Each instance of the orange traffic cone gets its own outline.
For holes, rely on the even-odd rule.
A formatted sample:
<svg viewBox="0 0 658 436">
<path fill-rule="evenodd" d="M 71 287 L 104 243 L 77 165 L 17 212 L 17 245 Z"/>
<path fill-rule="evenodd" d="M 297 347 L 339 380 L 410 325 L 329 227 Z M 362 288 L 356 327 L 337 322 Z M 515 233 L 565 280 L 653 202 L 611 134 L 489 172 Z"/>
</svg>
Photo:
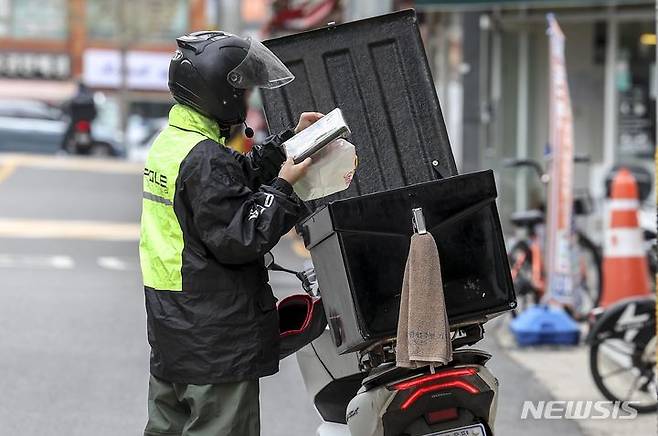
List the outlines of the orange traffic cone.
<svg viewBox="0 0 658 436">
<path fill-rule="evenodd" d="M 606 228 L 604 247 L 603 274 L 603 286 L 600 306 L 605 307 L 627 297 L 650 294 L 647 258 L 643 246 L 643 235 L 638 222 L 639 197 L 637 184 L 633 175 L 629 170 L 622 168 L 617 174 L 612 182 L 611 197 L 609 202 L 610 218 Z"/>
</svg>

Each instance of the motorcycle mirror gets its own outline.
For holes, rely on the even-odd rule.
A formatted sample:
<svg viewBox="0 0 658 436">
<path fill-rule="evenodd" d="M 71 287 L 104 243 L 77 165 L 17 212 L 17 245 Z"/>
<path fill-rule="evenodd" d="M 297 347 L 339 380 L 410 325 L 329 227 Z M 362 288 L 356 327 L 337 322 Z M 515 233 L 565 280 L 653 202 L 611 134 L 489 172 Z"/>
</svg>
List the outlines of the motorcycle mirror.
<svg viewBox="0 0 658 436">
<path fill-rule="evenodd" d="M 273 254 L 271 252 L 267 252 L 264 256 L 264 263 L 266 268 L 269 269 L 275 264 L 275 262 Z"/>
</svg>

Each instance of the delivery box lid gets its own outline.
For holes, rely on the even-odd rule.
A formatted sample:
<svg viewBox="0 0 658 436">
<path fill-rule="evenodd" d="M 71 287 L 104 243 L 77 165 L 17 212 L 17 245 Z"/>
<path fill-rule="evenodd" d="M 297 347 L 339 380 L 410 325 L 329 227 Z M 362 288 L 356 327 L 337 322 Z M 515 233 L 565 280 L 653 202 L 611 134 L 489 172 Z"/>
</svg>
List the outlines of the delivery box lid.
<svg viewBox="0 0 658 436">
<path fill-rule="evenodd" d="M 347 139 L 356 146 L 359 163 L 353 182 L 349 189 L 312 203 L 314 209 L 330 201 L 397 188 L 457 174 L 440 106 L 420 35 L 416 15 L 412 9 L 381 16 L 268 40 L 264 43 L 285 63 L 295 76 L 295 80 L 284 87 L 261 91 L 269 130 L 274 133 L 294 126 L 302 111 L 317 111 L 327 113 L 338 106 L 341 110 L 353 134 Z"/>
</svg>

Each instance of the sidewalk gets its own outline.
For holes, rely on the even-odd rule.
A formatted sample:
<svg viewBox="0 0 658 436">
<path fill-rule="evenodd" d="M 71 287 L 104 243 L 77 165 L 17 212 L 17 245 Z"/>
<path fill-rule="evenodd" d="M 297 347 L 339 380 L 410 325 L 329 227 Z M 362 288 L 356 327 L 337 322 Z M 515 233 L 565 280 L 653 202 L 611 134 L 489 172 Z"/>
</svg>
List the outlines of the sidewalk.
<svg viewBox="0 0 658 436">
<path fill-rule="evenodd" d="M 581 345 L 574 347 L 553 347 L 547 346 L 519 348 L 509 330 L 509 317 L 496 322 L 491 332 L 496 336 L 498 343 L 512 359 L 526 369 L 547 388 L 554 400 L 606 400 L 594 385 L 589 368 L 589 350 L 587 346 Z M 572 420 L 582 429 L 582 433 L 587 436 L 649 435 L 655 434 L 658 422 L 655 414 L 638 415 L 634 420 L 594 419 L 582 420 Z"/>
<path fill-rule="evenodd" d="M 534 374 L 509 356 L 506 351 L 499 344 L 496 337 L 499 320 L 493 320 L 485 325 L 485 339 L 473 347 L 485 350 L 493 355 L 487 366 L 499 381 L 499 387 L 496 417 L 494 430 L 496 435 L 509 436 L 580 436 L 584 434 L 575 422 L 567 420 L 520 420 L 524 401 L 552 400 L 550 391 L 536 378 Z"/>
</svg>

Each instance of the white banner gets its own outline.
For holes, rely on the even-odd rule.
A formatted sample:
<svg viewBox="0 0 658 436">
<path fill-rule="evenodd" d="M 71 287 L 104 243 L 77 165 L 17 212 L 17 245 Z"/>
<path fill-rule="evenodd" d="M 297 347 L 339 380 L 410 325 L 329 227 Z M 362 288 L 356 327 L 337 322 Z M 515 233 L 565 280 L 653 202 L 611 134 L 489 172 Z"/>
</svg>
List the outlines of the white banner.
<svg viewBox="0 0 658 436">
<path fill-rule="evenodd" d="M 144 51 L 129 51 L 126 56 L 127 70 L 127 85 L 129 89 L 167 91 L 168 74 L 169 64 L 173 53 L 152 52 Z M 89 49 L 84 52 L 83 63 L 83 80 L 87 86 L 105 88 L 118 88 L 121 83 L 121 62 L 119 50 L 103 49 Z"/>
<path fill-rule="evenodd" d="M 573 248 L 573 158 L 574 154 L 573 121 L 564 55 L 565 37 L 559 25 L 552 14 L 547 15 L 548 24 L 550 67 L 549 104 L 550 108 L 549 133 L 549 169 L 550 179 L 547 203 L 547 255 L 546 274 L 548 283 L 546 299 L 574 306 L 574 265 L 576 261 Z"/>
</svg>

